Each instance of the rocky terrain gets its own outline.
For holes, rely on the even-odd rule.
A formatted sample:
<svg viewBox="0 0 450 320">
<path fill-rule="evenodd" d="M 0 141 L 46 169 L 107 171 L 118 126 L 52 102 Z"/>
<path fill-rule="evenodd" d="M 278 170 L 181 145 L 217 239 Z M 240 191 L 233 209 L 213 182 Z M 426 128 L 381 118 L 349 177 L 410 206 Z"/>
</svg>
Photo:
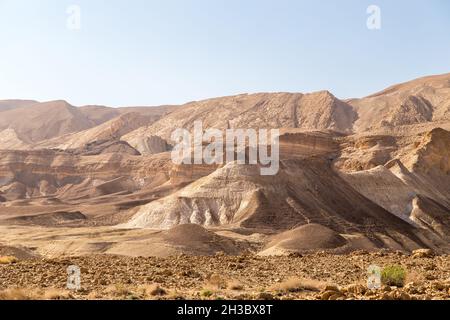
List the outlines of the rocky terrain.
<svg viewBox="0 0 450 320">
<path fill-rule="evenodd" d="M 68 261 L 77 261 L 95 274 L 118 274 L 132 280 L 118 283 L 88 277 L 91 288 L 70 295 L 79 298 L 112 297 L 116 294 L 103 292 L 113 285 L 126 285 L 134 298 L 139 286 L 158 285 L 158 264 L 171 272 L 160 284 L 167 293 L 162 297 L 199 297 L 211 274 L 219 274 L 243 284 L 243 289 L 215 291 L 208 297 L 235 297 L 258 298 L 259 294 L 275 298 L 318 298 L 325 284 L 339 286 L 326 294 L 338 298 L 447 298 L 448 256 L 450 247 L 450 74 L 426 77 L 394 86 L 365 98 L 341 101 L 328 91 L 312 93 L 269 93 L 247 94 L 192 102 L 179 106 L 111 108 L 103 106 L 75 107 L 64 101 L 43 102 L 16 100 L 0 101 L 0 249 L 0 257 L 15 257 L 18 261 L 0 266 L 0 288 L 5 289 L 12 286 L 61 289 L 62 270 Z M 279 172 L 274 176 L 261 176 L 260 165 L 232 162 L 221 164 L 176 164 L 171 160 L 172 132 L 180 127 L 192 131 L 196 121 L 203 121 L 203 129 L 280 129 L 280 153 Z M 382 265 L 399 264 L 418 276 L 422 287 L 388 288 L 373 293 L 359 286 L 345 291 L 346 286 L 361 284 L 370 259 Z M 313 290 L 294 290 L 282 295 L 273 287 L 291 279 L 321 284 Z M 431 249 L 437 256 L 424 258 L 412 257 L 410 253 L 419 249 Z M 48 281 L 36 274 L 46 267 L 55 269 L 55 278 Z M 193 278 L 178 276 L 189 266 L 201 275 Z M 140 269 L 142 265 L 152 265 L 148 274 Z M 361 258 L 358 271 L 351 263 Z M 331 274 L 342 265 L 339 277 Z M 275 275 L 268 277 L 264 270 L 273 270 Z M 28 270 L 21 278 L 18 270 Z M 240 258 L 247 263 L 236 263 Z"/>
<path fill-rule="evenodd" d="M 263 257 L 250 254 L 235 256 L 219 254 L 211 257 L 180 255 L 166 258 L 142 257 L 131 258 L 120 256 L 91 256 L 37 260 L 32 258 L 7 265 L 0 265 L 0 298 L 27 299 L 233 299 L 263 300 L 284 299 L 341 300 L 437 300 L 445 300 L 450 298 L 450 260 L 448 256 L 424 257 L 384 251 L 373 253 L 358 251 L 348 255 L 333 255 L 322 252 L 305 255 L 296 255 L 277 257 Z M 405 285 L 401 287 L 384 285 L 378 289 L 367 289 L 367 270 L 370 265 L 386 266 L 396 264 L 403 266 L 408 271 Z M 72 265 L 77 265 L 81 270 L 81 289 L 77 291 L 66 290 L 67 268 Z"/>
</svg>

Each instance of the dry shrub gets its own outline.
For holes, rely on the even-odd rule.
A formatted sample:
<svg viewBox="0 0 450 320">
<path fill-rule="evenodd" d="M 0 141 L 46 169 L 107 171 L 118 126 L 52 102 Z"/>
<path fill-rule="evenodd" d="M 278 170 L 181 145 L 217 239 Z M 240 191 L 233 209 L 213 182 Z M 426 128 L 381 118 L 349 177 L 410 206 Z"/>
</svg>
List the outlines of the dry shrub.
<svg viewBox="0 0 450 320">
<path fill-rule="evenodd" d="M 18 259 L 16 257 L 12 256 L 4 256 L 0 257 L 0 264 L 12 264 L 18 262 Z"/>
<path fill-rule="evenodd" d="M 40 298 L 40 299 L 45 300 L 67 300 L 73 297 L 72 296 L 69 291 L 59 289 L 51 288 L 44 290 Z"/>
<path fill-rule="evenodd" d="M 271 290 L 275 291 L 284 292 L 289 292 L 310 291 L 320 291 L 325 288 L 326 284 L 316 280 L 308 279 L 290 278 L 280 283 L 276 284 L 272 286 Z"/>
<path fill-rule="evenodd" d="M 4 290 L 0 291 L 0 300 L 34 300 L 37 298 L 34 291 L 20 288 L 9 288 Z"/>
<path fill-rule="evenodd" d="M 104 296 L 100 293 L 102 292 L 95 291 L 91 291 L 87 296 L 87 300 L 101 300 L 103 297 Z"/>
<path fill-rule="evenodd" d="M 112 296 L 119 297 L 124 297 L 132 294 L 131 290 L 126 286 L 122 284 L 116 284 L 108 286 L 105 290 L 105 293 Z"/>
<path fill-rule="evenodd" d="M 165 296 L 167 293 L 167 291 L 158 285 L 157 284 L 154 284 L 150 285 L 144 285 L 139 287 L 140 291 L 142 292 L 144 296 L 154 296 L 152 297 L 159 296 Z"/>
<path fill-rule="evenodd" d="M 209 298 L 212 296 L 213 296 L 214 292 L 210 290 L 206 289 L 202 290 L 200 294 L 202 297 Z"/>
<path fill-rule="evenodd" d="M 206 283 L 206 287 L 208 288 L 221 289 L 225 289 L 227 286 L 227 282 L 224 277 L 221 276 L 217 274 L 212 274 L 209 278 Z"/>
<path fill-rule="evenodd" d="M 9 288 L 0 292 L 0 300 L 66 300 L 72 298 L 71 294 L 67 291 L 53 288 L 43 290 L 20 288 Z"/>
<path fill-rule="evenodd" d="M 231 280 L 230 282 L 229 280 L 227 287 L 228 289 L 238 291 L 243 290 L 244 287 L 242 283 L 237 280 Z"/>
</svg>

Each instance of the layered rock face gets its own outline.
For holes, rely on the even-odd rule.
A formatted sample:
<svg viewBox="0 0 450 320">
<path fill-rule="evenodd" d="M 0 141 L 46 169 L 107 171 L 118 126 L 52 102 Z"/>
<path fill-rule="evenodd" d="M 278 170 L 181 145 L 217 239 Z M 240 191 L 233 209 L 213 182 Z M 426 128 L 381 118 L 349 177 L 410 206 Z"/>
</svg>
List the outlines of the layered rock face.
<svg viewBox="0 0 450 320">
<path fill-rule="evenodd" d="M 171 166 L 170 159 L 166 154 L 154 157 L 141 157 L 120 153 L 108 153 L 92 156 L 73 155 L 69 153 L 43 150 L 44 151 L 0 151 L 0 188 L 5 198 L 11 200 L 40 198 L 45 197 L 54 197 L 62 199 L 78 198 L 85 194 L 87 198 L 118 192 L 124 192 L 129 193 L 140 189 L 154 182 L 155 177 L 165 177 L 161 182 L 168 180 Z"/>
<path fill-rule="evenodd" d="M 300 128 L 304 130 L 332 130 L 340 132 L 349 133 L 357 116 L 351 106 L 333 96 L 331 93 L 325 91 L 311 94 L 295 94 L 287 93 L 243 95 L 213 99 L 199 102 L 194 102 L 183 106 L 150 126 L 141 128 L 126 135 L 122 139 L 145 154 L 145 149 L 138 148 L 144 136 L 159 136 L 167 141 L 171 141 L 171 135 L 175 128 L 193 129 L 195 121 L 201 120 L 205 129 L 210 128 L 225 130 L 231 128 L 241 129 L 256 128 L 270 129 L 275 128 Z"/>
<path fill-rule="evenodd" d="M 450 117 L 450 74 L 427 77 L 415 80 L 405 83 L 393 86 L 383 91 L 363 99 L 355 99 L 347 102 L 352 105 L 359 116 L 354 126 L 354 132 L 364 132 L 368 131 L 401 135 L 410 132 L 416 133 L 426 131 L 438 127 L 448 128 Z"/>
<path fill-rule="evenodd" d="M 218 98 L 174 107 L 113 109 L 99 106 L 74 107 L 62 101 L 49 103 L 18 101 L 0 101 L 0 224 L 36 225 L 47 228 L 115 226 L 114 232 L 165 232 L 146 241 L 173 242 L 178 246 L 189 232 L 199 232 L 199 237 L 191 244 L 197 248 L 202 239 L 220 239 L 229 252 L 239 252 L 240 248 L 257 248 L 263 255 L 320 249 L 344 252 L 359 249 L 387 248 L 405 250 L 428 247 L 440 252 L 450 252 L 450 120 L 449 116 L 450 74 L 420 79 L 396 86 L 366 98 L 342 101 L 325 91 L 310 94 L 288 93 L 265 93 Z M 182 128 L 192 131 L 197 121 L 202 121 L 203 129 L 280 129 L 278 174 L 270 176 L 261 175 L 261 165 L 240 164 L 235 161 L 215 164 L 175 164 L 171 157 L 173 131 Z M 227 241 L 229 235 L 245 240 L 243 245 Z M 194 223 L 210 230 L 193 227 L 176 227 Z M 131 247 L 113 246 L 121 254 Z M 148 252 L 139 239 L 139 253 Z"/>
<path fill-rule="evenodd" d="M 97 106 L 74 107 L 65 101 L 55 101 L 40 103 L 35 101 L 11 100 L 0 101 L 0 149 L 29 150 L 29 149 L 56 148 L 64 149 L 81 147 L 87 143 L 108 139 L 118 139 L 125 134 L 138 128 L 154 122 L 176 108 L 168 106 L 151 108 L 147 107 L 112 108 Z"/>
</svg>

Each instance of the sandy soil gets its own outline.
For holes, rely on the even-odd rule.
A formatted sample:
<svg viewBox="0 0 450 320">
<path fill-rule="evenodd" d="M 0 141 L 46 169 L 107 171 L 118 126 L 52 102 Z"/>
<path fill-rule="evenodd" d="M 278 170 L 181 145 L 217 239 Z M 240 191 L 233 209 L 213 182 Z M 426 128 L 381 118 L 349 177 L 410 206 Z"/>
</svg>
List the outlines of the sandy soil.
<svg viewBox="0 0 450 320">
<path fill-rule="evenodd" d="M 251 299 L 396 299 L 450 299 L 450 260 L 448 256 L 439 256 L 427 258 L 386 251 L 371 253 L 361 251 L 348 255 L 332 255 L 321 252 L 309 255 L 296 255 L 280 257 L 262 257 L 253 255 L 227 256 L 219 254 L 212 257 L 195 257 L 183 255 L 164 258 L 123 257 L 108 255 L 101 255 L 71 258 L 47 259 L 30 259 L 0 266 L 0 298 L 13 294 L 23 297 L 59 299 Z M 407 271 L 406 284 L 404 288 L 385 286 L 378 290 L 367 290 L 367 268 L 372 265 L 383 267 L 390 265 L 400 265 Z M 72 265 L 80 266 L 82 290 L 78 291 L 66 291 L 67 268 Z M 26 288 L 22 290 L 11 290 L 11 288 Z"/>
</svg>

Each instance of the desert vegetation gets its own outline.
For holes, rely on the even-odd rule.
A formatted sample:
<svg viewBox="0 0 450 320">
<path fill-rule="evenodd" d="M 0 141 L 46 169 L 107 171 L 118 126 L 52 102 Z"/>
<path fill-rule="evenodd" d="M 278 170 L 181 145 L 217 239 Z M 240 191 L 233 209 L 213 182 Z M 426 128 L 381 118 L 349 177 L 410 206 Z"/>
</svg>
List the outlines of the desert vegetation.
<svg viewBox="0 0 450 320">
<path fill-rule="evenodd" d="M 37 259 L 21 260 L 13 264 L 0 264 L 0 299 L 13 300 L 36 299 L 50 300 L 71 299 L 109 299 L 132 300 L 187 299 L 256 299 L 260 300 L 287 299 L 335 300 L 370 299 L 403 300 L 450 299 L 450 259 L 446 254 L 425 258 L 420 258 L 411 254 L 384 251 L 382 252 L 357 252 L 347 255 L 336 255 L 323 252 L 297 256 L 262 257 L 257 255 L 233 256 L 220 255 L 207 257 L 178 256 L 163 258 L 131 258 L 116 256 L 93 256 L 45 260 Z M 82 271 L 81 278 L 81 290 L 66 290 L 67 270 L 69 265 L 79 265 Z M 378 289 L 370 289 L 367 285 L 367 268 L 374 263 L 382 268 L 382 287 Z"/>
</svg>

